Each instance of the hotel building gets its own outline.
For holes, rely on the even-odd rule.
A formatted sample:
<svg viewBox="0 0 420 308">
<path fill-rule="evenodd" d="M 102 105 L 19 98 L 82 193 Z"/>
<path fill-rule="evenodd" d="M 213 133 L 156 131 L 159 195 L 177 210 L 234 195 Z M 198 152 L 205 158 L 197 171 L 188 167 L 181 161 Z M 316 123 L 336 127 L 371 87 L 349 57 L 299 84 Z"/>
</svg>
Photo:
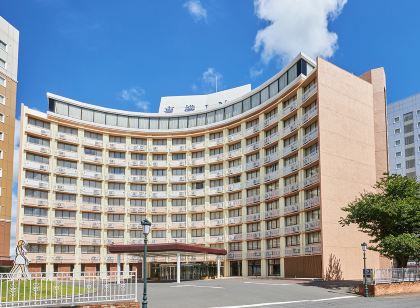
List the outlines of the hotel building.
<svg viewBox="0 0 420 308">
<path fill-rule="evenodd" d="M 402 100 L 389 104 L 387 108 L 389 144 L 389 165 L 390 173 L 404 175 L 416 178 L 420 181 L 420 93 Z"/>
<path fill-rule="evenodd" d="M 228 253 L 222 260 L 224 276 L 261 276 L 343 278 L 347 279 L 360 278 L 362 265 L 360 244 L 368 239 L 353 226 L 342 228 L 338 222 L 343 213 L 340 209 L 369 187 L 387 170 L 385 99 L 385 76 L 382 68 L 371 70 L 359 78 L 322 59 L 313 60 L 301 54 L 276 75 L 253 90 L 245 86 L 203 96 L 162 98 L 160 111 L 156 113 L 141 113 L 103 108 L 48 93 L 49 110 L 45 114 L 22 105 L 21 163 L 19 181 L 18 238 L 25 239 L 29 244 L 32 271 L 96 271 L 116 268 L 117 256 L 108 253 L 107 245 L 143 243 L 140 221 L 146 217 L 153 223 L 149 243 L 187 243 L 227 249 Z M 161 265 L 174 261 L 166 257 L 153 257 L 150 265 L 151 277 L 157 276 Z M 125 271 L 139 266 L 140 257 L 127 255 L 120 258 Z M 380 267 L 381 258 L 377 253 L 368 251 L 368 267 Z M 183 260 L 190 263 L 213 262 L 212 258 L 188 257 Z"/>
<path fill-rule="evenodd" d="M 12 203 L 13 170 L 14 154 L 14 135 L 15 123 L 16 101 L 17 75 L 18 63 L 18 52 L 19 32 L 4 19 L 0 15 L 0 258 L 5 257 L 9 258 L 10 242 Z"/>
</svg>

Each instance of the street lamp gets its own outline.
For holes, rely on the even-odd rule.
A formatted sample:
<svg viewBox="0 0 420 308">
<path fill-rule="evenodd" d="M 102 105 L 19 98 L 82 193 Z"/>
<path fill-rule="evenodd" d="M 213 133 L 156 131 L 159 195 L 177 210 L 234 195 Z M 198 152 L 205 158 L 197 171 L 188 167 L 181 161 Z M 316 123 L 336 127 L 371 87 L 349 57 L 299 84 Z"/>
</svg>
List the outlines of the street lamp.
<svg viewBox="0 0 420 308">
<path fill-rule="evenodd" d="M 368 287 L 367 282 L 367 277 L 366 260 L 366 255 L 367 245 L 364 241 L 361 245 L 361 246 L 363 253 L 364 267 L 363 274 L 364 292 L 364 297 L 368 297 L 369 295 Z"/>
<path fill-rule="evenodd" d="M 145 219 L 141 221 L 141 224 L 143 228 L 144 242 L 144 247 L 143 268 L 143 284 L 144 286 L 143 293 L 142 308 L 147 308 L 147 244 L 148 240 L 147 238 L 151 228 L 151 223 L 149 220 Z"/>
</svg>

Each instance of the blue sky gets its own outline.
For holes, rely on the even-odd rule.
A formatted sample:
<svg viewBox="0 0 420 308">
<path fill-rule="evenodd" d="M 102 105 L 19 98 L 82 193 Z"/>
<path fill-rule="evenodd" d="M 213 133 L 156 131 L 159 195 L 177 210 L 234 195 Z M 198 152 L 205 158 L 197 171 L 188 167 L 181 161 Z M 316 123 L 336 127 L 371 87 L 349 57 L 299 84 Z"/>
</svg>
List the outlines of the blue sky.
<svg viewBox="0 0 420 308">
<path fill-rule="evenodd" d="M 385 66 L 389 102 L 420 92 L 420 85 L 418 81 L 420 45 L 419 33 L 420 25 L 420 1 L 360 0 L 225 0 L 158 0 L 150 1 L 128 0 L 121 1 L 89 0 L 0 0 L 0 14 L 20 31 L 18 102 L 43 111 L 47 108 L 46 91 L 89 103 L 138 111 L 157 111 L 161 96 L 199 94 L 213 92 L 215 76 L 219 78 L 219 90 L 250 83 L 255 87 L 279 71 L 283 65 L 300 51 L 314 57 L 319 55 L 355 74 L 361 74 L 371 68 Z"/>
</svg>

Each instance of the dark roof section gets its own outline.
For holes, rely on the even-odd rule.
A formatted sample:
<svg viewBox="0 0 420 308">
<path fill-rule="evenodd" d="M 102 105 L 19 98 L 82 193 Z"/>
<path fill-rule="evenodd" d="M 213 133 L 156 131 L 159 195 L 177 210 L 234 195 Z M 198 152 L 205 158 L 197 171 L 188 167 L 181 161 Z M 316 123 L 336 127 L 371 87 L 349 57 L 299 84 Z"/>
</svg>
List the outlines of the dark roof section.
<svg viewBox="0 0 420 308">
<path fill-rule="evenodd" d="M 197 245 L 180 243 L 165 243 L 161 244 L 148 244 L 147 249 L 150 253 L 157 252 L 179 252 L 204 254 L 221 255 L 226 255 L 227 251 L 224 249 L 211 248 Z M 144 251 L 144 244 L 135 244 L 133 245 L 109 245 L 107 250 L 111 253 L 139 253 Z"/>
</svg>

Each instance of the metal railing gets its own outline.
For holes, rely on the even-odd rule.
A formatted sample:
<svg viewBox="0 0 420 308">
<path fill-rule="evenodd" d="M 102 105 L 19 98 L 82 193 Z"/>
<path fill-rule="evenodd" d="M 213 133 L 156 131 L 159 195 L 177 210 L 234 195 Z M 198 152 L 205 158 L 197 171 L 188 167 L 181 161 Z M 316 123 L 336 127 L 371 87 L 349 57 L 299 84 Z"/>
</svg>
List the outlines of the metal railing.
<svg viewBox="0 0 420 308">
<path fill-rule="evenodd" d="M 400 268 L 378 269 L 373 269 L 373 275 L 372 280 L 373 284 L 395 283 L 404 282 L 409 282 L 420 281 L 420 267 L 414 268 Z"/>
<path fill-rule="evenodd" d="M 4 273 L 0 274 L 0 307 L 29 307 L 52 306 L 59 307 L 93 303 L 108 303 L 126 301 L 137 301 L 137 271 L 124 272 L 112 271 L 96 273 L 84 272 L 76 274 L 69 272 L 44 272 L 30 273 L 28 278 L 23 278 L 22 273 Z"/>
</svg>

